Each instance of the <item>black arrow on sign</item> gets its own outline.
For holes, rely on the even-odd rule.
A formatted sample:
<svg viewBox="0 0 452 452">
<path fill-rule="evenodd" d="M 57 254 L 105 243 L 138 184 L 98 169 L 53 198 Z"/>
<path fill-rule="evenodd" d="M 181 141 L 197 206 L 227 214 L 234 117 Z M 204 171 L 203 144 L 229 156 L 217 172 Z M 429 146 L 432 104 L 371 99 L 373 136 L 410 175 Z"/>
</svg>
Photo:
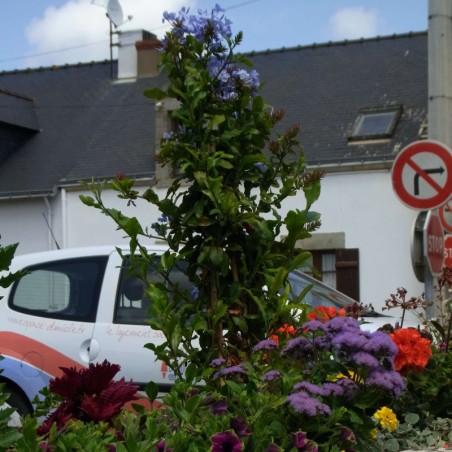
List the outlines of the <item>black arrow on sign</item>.
<svg viewBox="0 0 452 452">
<path fill-rule="evenodd" d="M 418 173 L 416 173 L 414 177 L 414 195 L 419 195 L 419 178 L 422 176 Z M 427 169 L 423 170 L 425 173 L 430 174 L 440 174 L 440 175 L 444 173 L 444 168 L 442 167 L 438 167 L 440 168 Z"/>
</svg>

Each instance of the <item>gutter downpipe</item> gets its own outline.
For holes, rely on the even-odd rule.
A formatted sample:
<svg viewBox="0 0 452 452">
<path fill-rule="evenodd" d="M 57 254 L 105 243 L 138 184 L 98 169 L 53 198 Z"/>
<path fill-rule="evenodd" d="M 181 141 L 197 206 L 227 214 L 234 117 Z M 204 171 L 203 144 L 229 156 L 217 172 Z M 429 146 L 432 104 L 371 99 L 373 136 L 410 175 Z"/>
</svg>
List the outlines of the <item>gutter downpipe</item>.
<svg viewBox="0 0 452 452">
<path fill-rule="evenodd" d="M 67 248 L 67 224 L 68 226 L 67 217 L 67 193 L 65 188 L 61 188 L 61 202 L 62 230 L 62 249 Z"/>
<path fill-rule="evenodd" d="M 47 247 L 48 251 L 53 249 L 52 243 L 53 245 L 53 231 L 52 233 L 53 216 L 52 207 L 48 196 L 44 196 L 44 202 L 46 206 L 47 210 L 47 218 L 45 218 L 48 228 L 48 242 Z"/>
</svg>

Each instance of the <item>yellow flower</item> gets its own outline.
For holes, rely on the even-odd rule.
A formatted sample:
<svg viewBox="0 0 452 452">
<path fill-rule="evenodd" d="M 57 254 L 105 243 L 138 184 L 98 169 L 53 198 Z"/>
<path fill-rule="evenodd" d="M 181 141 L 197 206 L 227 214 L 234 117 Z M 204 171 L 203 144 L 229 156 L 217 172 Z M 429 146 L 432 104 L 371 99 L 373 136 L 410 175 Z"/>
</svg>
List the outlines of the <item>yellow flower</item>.
<svg viewBox="0 0 452 452">
<path fill-rule="evenodd" d="M 371 439 L 376 440 L 378 435 L 378 431 L 376 428 L 370 431 L 370 433 Z"/>
<path fill-rule="evenodd" d="M 386 428 L 390 432 L 396 430 L 398 425 L 398 421 L 395 414 L 390 408 L 386 407 L 382 407 L 382 408 L 374 413 L 374 418 L 378 420 L 382 428 Z"/>
</svg>

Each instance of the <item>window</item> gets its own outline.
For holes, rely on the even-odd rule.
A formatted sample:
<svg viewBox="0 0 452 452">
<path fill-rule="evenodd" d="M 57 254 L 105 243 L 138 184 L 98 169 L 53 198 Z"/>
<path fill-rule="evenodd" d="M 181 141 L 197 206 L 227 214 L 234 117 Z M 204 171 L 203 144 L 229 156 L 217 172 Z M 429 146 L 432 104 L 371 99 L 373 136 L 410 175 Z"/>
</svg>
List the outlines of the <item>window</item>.
<svg viewBox="0 0 452 452">
<path fill-rule="evenodd" d="M 51 262 L 34 266 L 28 268 L 29 273 L 19 280 L 13 288 L 9 301 L 9 305 L 11 309 L 28 314 L 58 319 L 91 322 L 95 321 L 99 295 L 107 258 L 101 257 L 79 259 Z"/>
<path fill-rule="evenodd" d="M 359 302 L 359 249 L 337 249 L 335 250 L 311 250 L 312 256 L 312 264 L 314 268 L 312 275 L 329 286 L 336 289 Z"/>
<path fill-rule="evenodd" d="M 348 140 L 363 140 L 387 138 L 391 137 L 401 113 L 401 107 L 396 107 L 398 108 L 385 109 L 362 110 L 359 115 L 356 121 L 351 134 Z"/>
<path fill-rule="evenodd" d="M 141 325 L 146 324 L 149 317 L 148 312 L 151 302 L 144 292 L 144 283 L 139 278 L 132 274 L 130 274 L 128 262 L 126 261 L 122 270 L 119 290 L 117 295 L 114 322 L 124 324 L 134 324 Z M 181 266 L 172 270 L 170 276 L 170 283 L 179 290 L 190 293 L 193 286 L 189 281 Z M 148 281 L 163 282 L 163 278 L 156 270 L 150 269 L 148 275 Z"/>
</svg>

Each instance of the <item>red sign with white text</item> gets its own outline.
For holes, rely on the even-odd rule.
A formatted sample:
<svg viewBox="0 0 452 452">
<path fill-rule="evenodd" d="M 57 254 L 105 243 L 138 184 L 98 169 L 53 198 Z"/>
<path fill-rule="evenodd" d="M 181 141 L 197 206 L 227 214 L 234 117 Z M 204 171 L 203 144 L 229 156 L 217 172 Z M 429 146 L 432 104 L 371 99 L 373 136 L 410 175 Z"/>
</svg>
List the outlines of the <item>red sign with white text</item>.
<svg viewBox="0 0 452 452">
<path fill-rule="evenodd" d="M 425 255 L 426 255 L 429 267 L 433 276 L 439 276 L 442 272 L 444 261 L 444 231 L 438 215 L 430 210 L 427 216 L 425 228 L 424 251 Z"/>
<path fill-rule="evenodd" d="M 444 266 L 447 267 L 452 268 L 452 235 L 446 235 L 444 241 Z"/>
</svg>

